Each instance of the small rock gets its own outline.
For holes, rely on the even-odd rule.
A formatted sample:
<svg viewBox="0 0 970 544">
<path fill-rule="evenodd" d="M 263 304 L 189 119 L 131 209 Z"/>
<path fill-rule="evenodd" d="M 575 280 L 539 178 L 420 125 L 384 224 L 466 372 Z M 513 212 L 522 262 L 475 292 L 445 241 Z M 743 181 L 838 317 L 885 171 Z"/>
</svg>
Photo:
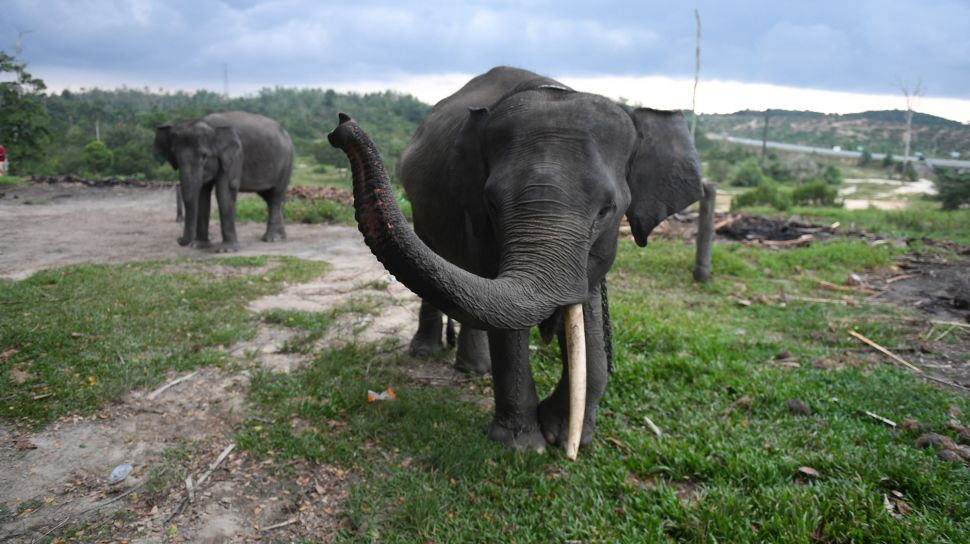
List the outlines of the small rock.
<svg viewBox="0 0 970 544">
<path fill-rule="evenodd" d="M 903 419 L 900 425 L 903 429 L 911 431 L 921 431 L 930 427 L 925 425 L 914 419 L 910 418 L 905 418 L 907 419 Z"/>
<path fill-rule="evenodd" d="M 946 449 L 939 451 L 937 455 L 940 460 L 951 462 L 963 462 L 963 458 L 959 454 L 955 452 L 950 450 Z"/>
<path fill-rule="evenodd" d="M 956 450 L 958 447 L 954 441 L 948 437 L 935 433 L 930 432 L 921 436 L 916 440 L 916 444 L 918 447 L 925 448 L 932 446 L 942 448 L 946 450 Z"/>
<path fill-rule="evenodd" d="M 813 411 L 811 407 L 807 403 L 800 399 L 795 398 L 790 400 L 785 403 L 786 407 L 794 414 L 798 415 L 807 416 L 812 415 Z"/>
<path fill-rule="evenodd" d="M 749 396 L 743 396 L 736 400 L 732 405 L 733 408 L 738 408 L 748 410 L 746 409 L 750 409 L 753 404 L 753 399 Z"/>
<path fill-rule="evenodd" d="M 124 480 L 131 472 L 133 468 L 131 464 L 126 463 L 118 465 L 114 468 L 107 479 L 107 483 L 110 485 L 114 485 Z"/>
</svg>

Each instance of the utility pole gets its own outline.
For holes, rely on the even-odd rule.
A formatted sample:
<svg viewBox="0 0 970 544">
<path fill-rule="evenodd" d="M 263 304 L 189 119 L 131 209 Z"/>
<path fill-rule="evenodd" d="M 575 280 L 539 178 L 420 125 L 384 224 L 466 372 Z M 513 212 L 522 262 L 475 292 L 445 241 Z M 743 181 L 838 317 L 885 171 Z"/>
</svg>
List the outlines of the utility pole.
<svg viewBox="0 0 970 544">
<path fill-rule="evenodd" d="M 33 33 L 33 30 L 18 30 L 14 50 L 15 48 L 15 54 L 18 59 L 21 57 L 23 49 L 23 38 L 27 35 Z"/>
<path fill-rule="evenodd" d="M 904 169 L 910 160 L 912 132 L 912 119 L 914 111 L 918 104 L 923 92 L 921 81 L 918 79 L 915 86 L 911 87 L 910 84 L 899 81 L 898 86 L 905 98 L 906 104 L 906 128 L 903 139 L 904 141 L 904 160 L 903 164 Z"/>
<path fill-rule="evenodd" d="M 761 156 L 760 167 L 763 168 L 765 163 L 767 150 L 767 138 L 769 123 L 770 114 L 770 110 L 766 109 L 764 114 L 763 131 L 763 136 Z"/>
<path fill-rule="evenodd" d="M 224 62 L 223 65 L 224 71 L 223 69 L 224 89 L 224 98 L 228 100 L 229 96 L 229 90 L 228 67 L 228 62 Z"/>
<path fill-rule="evenodd" d="M 697 116 L 696 109 L 696 97 L 700 71 L 701 67 L 701 21 L 699 11 L 695 8 L 694 12 L 696 23 L 696 38 L 695 61 L 695 76 L 692 97 L 692 108 L 691 127 L 690 132 L 692 140 L 694 140 L 696 145 L 695 135 L 696 131 L 696 120 Z"/>
</svg>

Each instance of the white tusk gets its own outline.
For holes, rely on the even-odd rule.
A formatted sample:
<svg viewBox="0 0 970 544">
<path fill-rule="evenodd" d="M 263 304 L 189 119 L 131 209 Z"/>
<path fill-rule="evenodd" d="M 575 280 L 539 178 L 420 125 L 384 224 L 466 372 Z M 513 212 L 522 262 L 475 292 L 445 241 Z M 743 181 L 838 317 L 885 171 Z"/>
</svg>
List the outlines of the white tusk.
<svg viewBox="0 0 970 544">
<path fill-rule="evenodd" d="M 586 382 L 587 378 L 586 361 L 585 330 L 582 304 L 566 306 L 565 313 L 566 343 L 568 355 L 569 405 L 568 433 L 566 447 L 566 455 L 568 459 L 573 460 L 577 458 L 583 427 L 586 399 Z"/>
</svg>

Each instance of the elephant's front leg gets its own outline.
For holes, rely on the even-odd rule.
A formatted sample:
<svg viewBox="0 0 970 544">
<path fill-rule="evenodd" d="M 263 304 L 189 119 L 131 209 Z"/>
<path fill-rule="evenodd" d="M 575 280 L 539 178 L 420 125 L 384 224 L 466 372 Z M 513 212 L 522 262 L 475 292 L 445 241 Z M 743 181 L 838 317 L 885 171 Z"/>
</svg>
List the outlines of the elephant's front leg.
<svg viewBox="0 0 970 544">
<path fill-rule="evenodd" d="M 222 243 L 218 250 L 220 252 L 235 252 L 239 249 L 235 226 L 235 207 L 238 191 L 227 183 L 217 183 L 217 200 L 219 208 Z"/>
<path fill-rule="evenodd" d="M 488 332 L 489 345 L 492 361 L 492 369 L 495 404 L 495 414 L 488 430 L 488 437 L 516 449 L 526 449 L 544 452 L 546 442 L 541 433 L 537 417 L 538 398 L 529 362 L 529 330 Z"/>
<path fill-rule="evenodd" d="M 191 246 L 198 248 L 207 248 L 211 246 L 209 235 L 209 226 L 211 211 L 211 198 L 214 185 L 214 181 L 201 185 L 198 196 L 198 206 L 196 220 L 196 236 Z"/>
<path fill-rule="evenodd" d="M 608 380 L 606 341 L 604 334 L 603 300 L 601 296 L 601 288 L 597 287 L 583 305 L 587 359 L 587 392 L 581 444 L 585 445 L 590 443 L 594 431 L 598 404 L 606 388 Z M 538 413 L 543 433 L 547 441 L 560 447 L 565 447 L 568 432 L 569 392 L 568 358 L 564 332 L 560 330 L 558 336 L 563 365 L 562 377 L 552 394 L 539 405 Z"/>
</svg>

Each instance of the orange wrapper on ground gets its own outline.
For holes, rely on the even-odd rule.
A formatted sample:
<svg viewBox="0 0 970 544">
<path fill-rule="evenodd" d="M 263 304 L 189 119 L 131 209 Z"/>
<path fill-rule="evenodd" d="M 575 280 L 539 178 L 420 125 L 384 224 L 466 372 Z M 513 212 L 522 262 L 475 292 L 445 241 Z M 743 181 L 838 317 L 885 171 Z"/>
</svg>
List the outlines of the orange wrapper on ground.
<svg viewBox="0 0 970 544">
<path fill-rule="evenodd" d="M 367 402 L 370 403 L 381 401 L 396 400 L 396 395 L 393 389 L 389 387 L 387 389 L 380 393 L 370 390 L 368 390 L 367 397 Z"/>
</svg>

